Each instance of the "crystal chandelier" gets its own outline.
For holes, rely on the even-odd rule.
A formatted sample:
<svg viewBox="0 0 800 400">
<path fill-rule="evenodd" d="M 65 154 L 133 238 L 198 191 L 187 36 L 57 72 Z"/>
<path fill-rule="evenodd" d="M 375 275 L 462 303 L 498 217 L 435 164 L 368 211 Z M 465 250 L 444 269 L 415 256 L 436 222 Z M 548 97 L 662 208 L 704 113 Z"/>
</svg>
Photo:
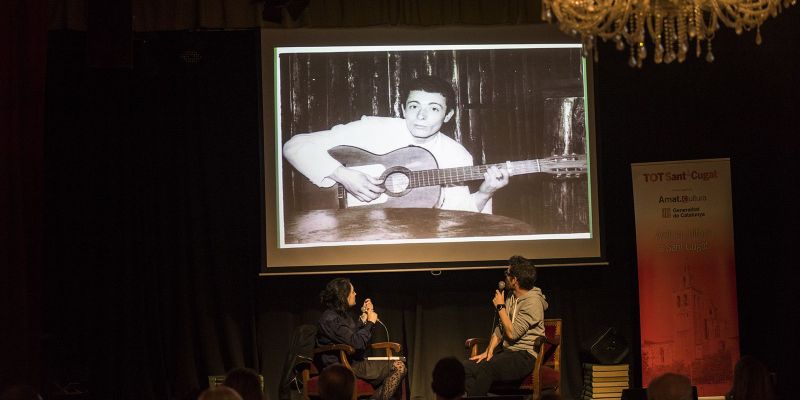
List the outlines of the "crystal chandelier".
<svg viewBox="0 0 800 400">
<path fill-rule="evenodd" d="M 770 16 L 775 17 L 784 8 L 795 4 L 796 0 L 542 0 L 542 18 L 550 23 L 557 19 L 559 28 L 568 34 L 581 36 L 584 46 L 585 55 L 592 51 L 597 61 L 597 39 L 614 41 L 618 50 L 625 50 L 626 44 L 630 51 L 628 63 L 631 67 L 641 67 L 648 52 L 645 40 L 647 31 L 653 48 L 653 61 L 657 64 L 684 61 L 691 45 L 694 44 L 696 56 L 700 57 L 705 43 L 705 58 L 708 63 L 714 61 L 711 42 L 721 23 L 735 30 L 737 34 L 756 29 L 755 44 L 761 44 L 760 26 Z"/>
</svg>

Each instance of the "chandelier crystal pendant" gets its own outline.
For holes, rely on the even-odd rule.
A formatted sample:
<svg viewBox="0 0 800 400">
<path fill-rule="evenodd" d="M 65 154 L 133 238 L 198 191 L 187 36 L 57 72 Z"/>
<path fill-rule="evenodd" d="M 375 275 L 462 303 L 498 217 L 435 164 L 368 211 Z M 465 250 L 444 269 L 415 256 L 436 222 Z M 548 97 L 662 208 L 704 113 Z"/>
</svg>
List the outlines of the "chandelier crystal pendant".
<svg viewBox="0 0 800 400">
<path fill-rule="evenodd" d="M 664 63 L 668 64 L 674 61 L 683 62 L 693 44 L 698 58 L 702 55 L 705 41 L 705 59 L 708 63 L 715 61 L 711 43 L 721 24 L 733 29 L 739 34 L 756 29 L 755 43 L 761 45 L 760 25 L 770 16 L 775 17 L 782 9 L 795 4 L 796 0 L 542 0 L 542 19 L 552 23 L 555 17 L 561 30 L 574 36 L 580 35 L 584 46 L 584 56 L 593 51 L 596 62 L 598 58 L 596 43 L 598 39 L 614 41 L 618 50 L 623 51 L 627 45 L 630 52 L 628 63 L 631 67 L 641 67 L 647 55 L 646 35 L 652 43 L 653 61 L 657 64 Z"/>
</svg>

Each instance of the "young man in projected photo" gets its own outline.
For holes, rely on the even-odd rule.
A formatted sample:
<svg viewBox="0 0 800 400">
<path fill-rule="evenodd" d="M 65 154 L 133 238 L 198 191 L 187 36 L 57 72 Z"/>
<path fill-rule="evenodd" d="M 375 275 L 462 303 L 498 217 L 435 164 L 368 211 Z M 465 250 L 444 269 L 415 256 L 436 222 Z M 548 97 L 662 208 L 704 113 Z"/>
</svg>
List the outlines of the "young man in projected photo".
<svg viewBox="0 0 800 400">
<path fill-rule="evenodd" d="M 465 387 L 468 396 L 486 396 L 493 381 L 507 381 L 521 379 L 530 374 L 536 361 L 536 345 L 545 335 L 543 322 L 544 312 L 549 306 L 540 288 L 534 286 L 537 276 L 536 267 L 528 260 L 520 256 L 514 256 L 509 259 L 509 267 L 505 272 L 506 289 L 509 293 L 508 299 L 500 289 L 496 291 L 491 303 L 496 307 L 499 321 L 493 332 L 486 350 L 464 362 L 466 380 Z"/>
<path fill-rule="evenodd" d="M 345 166 L 328 152 L 338 146 L 353 146 L 375 155 L 382 155 L 410 146 L 421 147 L 432 155 L 438 168 L 442 169 L 473 166 L 473 159 L 469 152 L 460 144 L 440 131 L 442 127 L 454 117 L 455 94 L 451 85 L 438 77 L 424 76 L 409 82 L 402 93 L 402 118 L 364 116 L 359 120 L 335 126 L 329 130 L 295 135 L 283 145 L 283 156 L 301 173 L 319 187 L 329 187 L 339 182 L 358 201 L 369 204 L 379 199 L 388 189 L 395 193 L 394 186 L 401 187 L 408 182 L 378 179 L 382 171 L 371 173 Z M 495 192 L 508 184 L 510 175 L 506 169 L 490 166 L 483 175 L 483 181 L 477 191 L 472 193 L 459 176 L 436 177 L 444 180 L 438 199 L 433 199 L 433 207 L 442 209 L 492 213 L 491 199 Z M 400 207 L 429 207 L 410 202 Z"/>
</svg>

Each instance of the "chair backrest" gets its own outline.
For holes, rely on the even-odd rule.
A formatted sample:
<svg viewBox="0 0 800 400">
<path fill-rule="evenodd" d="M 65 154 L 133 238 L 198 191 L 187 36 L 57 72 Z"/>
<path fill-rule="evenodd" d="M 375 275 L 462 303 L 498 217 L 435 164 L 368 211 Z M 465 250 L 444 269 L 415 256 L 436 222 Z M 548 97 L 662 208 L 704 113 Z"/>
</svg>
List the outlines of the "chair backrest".
<svg viewBox="0 0 800 400">
<path fill-rule="evenodd" d="M 287 349 L 286 357 L 283 366 L 283 374 L 279 385 L 278 394 L 278 400 L 290 400 L 298 394 L 302 392 L 303 372 L 308 372 L 308 366 L 311 365 L 313 358 L 313 352 L 316 342 L 317 326 L 309 324 L 296 326 L 292 334 L 290 343 Z"/>
<path fill-rule="evenodd" d="M 545 337 L 558 344 L 546 341 L 543 345 L 544 365 L 551 367 L 556 371 L 560 371 L 561 361 L 561 348 L 562 326 L 562 319 L 544 319 Z"/>
<path fill-rule="evenodd" d="M 520 386 L 520 389 L 531 390 L 533 399 L 538 399 L 543 389 L 546 388 L 555 390 L 555 392 L 560 394 L 561 341 L 562 323 L 562 319 L 546 319 L 543 321 L 545 330 L 545 339 L 540 346 L 535 366 L 532 372 L 530 380 L 526 379 Z"/>
</svg>

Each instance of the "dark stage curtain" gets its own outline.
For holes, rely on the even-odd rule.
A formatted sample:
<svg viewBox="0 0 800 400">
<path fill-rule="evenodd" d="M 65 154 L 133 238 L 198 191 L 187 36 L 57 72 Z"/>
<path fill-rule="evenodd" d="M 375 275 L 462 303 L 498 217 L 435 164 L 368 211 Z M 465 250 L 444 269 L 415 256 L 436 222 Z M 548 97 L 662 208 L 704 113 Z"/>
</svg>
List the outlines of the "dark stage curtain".
<svg viewBox="0 0 800 400">
<path fill-rule="evenodd" d="M 180 398 L 207 385 L 207 376 L 222 374 L 234 367 L 258 368 L 253 305 L 255 278 L 259 267 L 260 205 L 259 154 L 257 32 L 229 32 L 230 42 L 218 43 L 212 35 L 160 34 L 137 39 L 134 68 L 96 69 L 86 68 L 85 34 L 64 32 L 52 33 L 48 83 L 47 128 L 47 255 L 45 313 L 47 381 L 62 386 L 73 381 L 92 398 L 149 399 Z M 252 218 L 237 217 L 245 209 Z"/>
<path fill-rule="evenodd" d="M 43 157 L 45 76 L 47 36 L 47 2 L 38 0 L 28 1 L 9 0 L 0 3 L 0 92 L 0 272 L 4 275 L 0 279 L 0 330 L 3 338 L 0 342 L 0 393 L 7 385 L 16 384 L 39 386 L 40 363 L 39 359 L 40 313 L 39 306 L 42 236 Z"/>
<path fill-rule="evenodd" d="M 259 0 L 131 0 L 131 9 L 136 18 L 132 21 L 134 31 L 141 32 L 206 29 L 245 29 L 263 27 L 348 27 L 386 25 L 416 25 L 420 26 L 462 24 L 495 24 L 540 23 L 541 5 L 540 1 L 512 0 L 296 0 L 287 1 Z M 87 1 L 53 0 L 49 2 L 49 25 L 51 29 L 65 29 L 82 31 L 87 29 Z"/>
<path fill-rule="evenodd" d="M 357 0 L 311 0 L 303 15 L 295 24 L 306 27 L 351 27 L 381 25 L 419 25 L 424 26 L 462 24 L 505 24 L 541 22 L 541 3 L 537 1 L 512 0 Z"/>
</svg>

